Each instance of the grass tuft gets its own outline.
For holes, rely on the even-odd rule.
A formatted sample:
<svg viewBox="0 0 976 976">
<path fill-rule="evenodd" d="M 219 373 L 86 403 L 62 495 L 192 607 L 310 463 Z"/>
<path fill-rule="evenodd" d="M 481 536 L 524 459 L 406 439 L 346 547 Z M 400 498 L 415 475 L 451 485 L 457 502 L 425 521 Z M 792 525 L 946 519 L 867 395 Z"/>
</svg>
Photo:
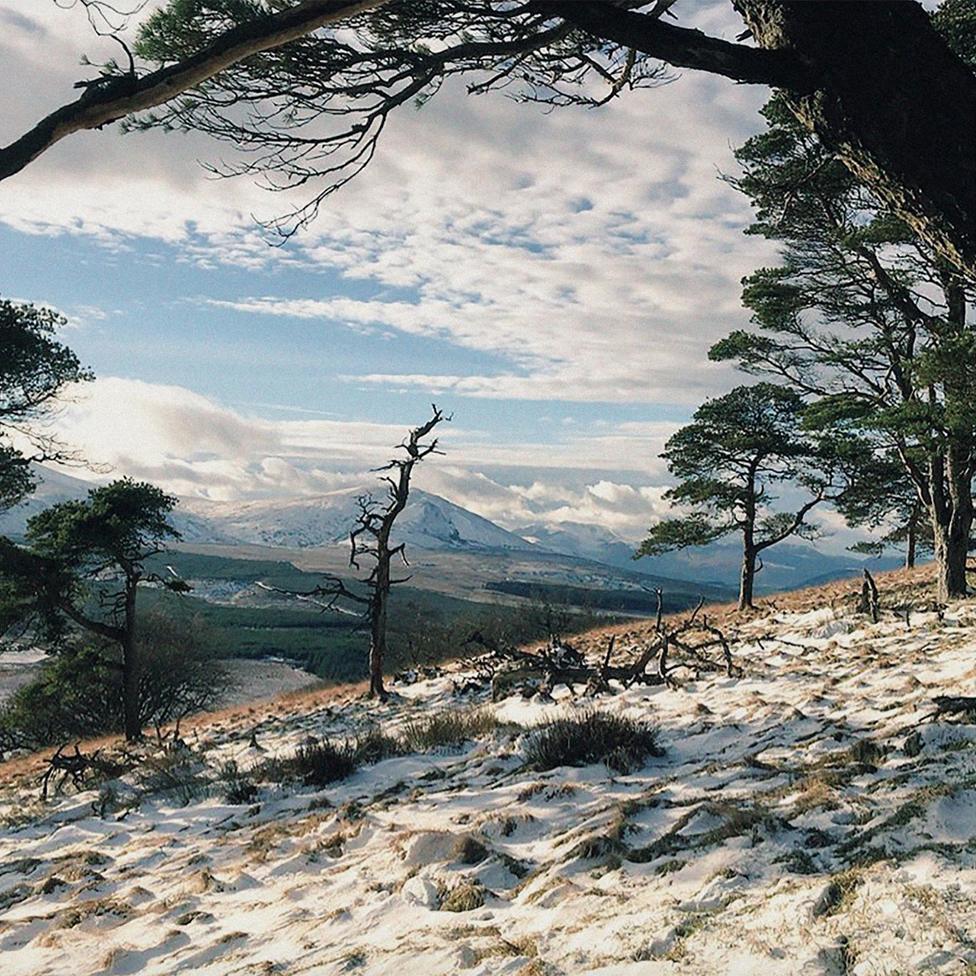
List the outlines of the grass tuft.
<svg viewBox="0 0 976 976">
<path fill-rule="evenodd" d="M 494 733 L 502 725 L 489 709 L 475 708 L 466 710 L 445 710 L 412 720 L 405 724 L 401 730 L 402 741 L 409 750 L 422 752 L 440 748 L 455 748 L 467 741 Z"/>
<path fill-rule="evenodd" d="M 449 890 L 445 891 L 439 907 L 441 911 L 454 912 L 464 912 L 473 910 L 483 906 L 485 902 L 486 889 L 480 884 L 476 882 L 463 882 Z"/>
<path fill-rule="evenodd" d="M 399 740 L 386 734 L 376 727 L 372 727 L 357 737 L 351 745 L 350 750 L 353 758 L 357 765 L 370 765 L 386 759 L 404 755 L 406 750 Z"/>
<path fill-rule="evenodd" d="M 262 766 L 261 771 L 265 778 L 279 781 L 286 780 L 299 780 L 306 786 L 321 787 L 345 778 L 352 774 L 357 767 L 351 748 L 345 745 L 337 746 L 327 741 L 318 741 L 312 740 L 298 747 L 293 755 L 283 758 L 270 760 Z"/>
<path fill-rule="evenodd" d="M 564 766 L 579 766 L 602 762 L 615 771 L 625 773 L 641 766 L 649 756 L 659 756 L 664 753 L 658 744 L 656 728 L 642 721 L 595 711 L 588 711 L 572 717 L 556 719 L 539 726 L 529 739 L 527 747 L 527 762 L 532 768 L 542 771 Z"/>
</svg>

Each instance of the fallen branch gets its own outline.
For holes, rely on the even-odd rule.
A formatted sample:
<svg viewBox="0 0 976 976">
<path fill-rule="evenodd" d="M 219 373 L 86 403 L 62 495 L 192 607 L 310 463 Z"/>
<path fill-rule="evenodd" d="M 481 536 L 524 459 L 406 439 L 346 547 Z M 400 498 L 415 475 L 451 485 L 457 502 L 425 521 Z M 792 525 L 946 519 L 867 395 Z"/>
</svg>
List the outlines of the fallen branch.
<svg viewBox="0 0 976 976">
<path fill-rule="evenodd" d="M 78 743 L 74 744 L 74 754 L 64 754 L 67 743 L 61 745 L 49 759 L 47 768 L 41 778 L 42 799 L 47 800 L 52 780 L 56 780 L 55 793 L 60 795 L 69 780 L 76 789 L 83 788 L 88 774 L 93 772 L 105 776 L 114 776 L 119 774 L 123 767 L 113 761 L 101 758 L 101 749 L 89 755 L 81 753 Z"/>
</svg>

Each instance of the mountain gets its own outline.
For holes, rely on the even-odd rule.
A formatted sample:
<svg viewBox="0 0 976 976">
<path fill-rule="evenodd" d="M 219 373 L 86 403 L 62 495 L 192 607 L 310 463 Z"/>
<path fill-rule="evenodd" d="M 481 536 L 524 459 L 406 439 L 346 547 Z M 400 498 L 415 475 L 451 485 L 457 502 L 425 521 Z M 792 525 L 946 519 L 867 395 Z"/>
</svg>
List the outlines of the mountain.
<svg viewBox="0 0 976 976">
<path fill-rule="evenodd" d="M 564 522 L 554 526 L 534 524 L 514 530 L 523 538 L 553 552 L 599 561 L 608 565 L 633 571 L 640 571 L 640 567 L 633 560 L 634 547 L 603 527 L 595 525 L 575 522 Z"/>
<path fill-rule="evenodd" d="M 367 489 L 358 487 L 308 497 L 226 502 L 216 502 L 199 499 L 181 499 L 172 521 L 188 543 L 225 545 L 251 544 L 290 548 L 314 548 L 346 543 L 359 510 L 357 500 Z M 395 527 L 395 540 L 420 549 L 481 551 L 496 550 L 527 551 L 539 548 L 518 535 L 442 497 L 415 488 Z M 85 496 L 92 483 L 40 465 L 36 469 L 38 490 L 19 506 L 0 514 L 0 534 L 22 537 L 28 518 L 52 504 Z"/>
<path fill-rule="evenodd" d="M 737 585 L 741 552 L 733 541 L 633 561 L 634 546 L 600 525 L 565 521 L 555 526 L 536 523 L 510 531 L 438 495 L 415 489 L 395 528 L 394 539 L 417 549 L 443 552 L 557 554 L 624 571 L 660 578 L 726 587 Z M 366 489 L 359 486 L 309 497 L 222 502 L 183 498 L 172 520 L 188 544 L 255 545 L 296 549 L 311 549 L 345 544 L 358 511 L 357 499 Z M 855 555 L 823 553 L 807 543 L 783 543 L 766 552 L 759 578 L 759 591 L 789 589 L 812 583 L 858 574 L 866 563 Z M 29 516 L 56 502 L 85 496 L 91 483 L 45 467 L 37 467 L 39 489 L 26 502 L 0 516 L 0 535 L 21 536 Z M 871 568 L 882 569 L 898 565 L 898 558 L 868 561 Z"/>
<path fill-rule="evenodd" d="M 633 560 L 636 544 L 627 542 L 601 526 L 564 521 L 556 526 L 534 524 L 517 529 L 519 535 L 551 551 L 598 561 L 617 568 L 675 579 L 702 583 L 711 582 L 727 586 L 737 586 L 742 557 L 741 549 L 734 541 L 713 543 L 707 546 Z M 859 574 L 867 564 L 872 570 L 894 568 L 901 564 L 897 556 L 866 560 L 852 554 L 825 553 L 804 542 L 778 544 L 763 554 L 763 568 L 757 579 L 758 589 L 765 592 L 795 588 Z"/>
<path fill-rule="evenodd" d="M 860 574 L 866 565 L 873 571 L 898 567 L 902 561 L 896 556 L 866 559 L 852 554 L 823 552 L 804 542 L 783 542 L 761 554 L 762 568 L 757 577 L 757 588 L 760 593 L 796 588 Z M 697 549 L 689 549 L 656 557 L 645 557 L 631 564 L 641 572 L 657 573 L 683 579 L 708 579 L 730 584 L 737 584 L 742 560 L 741 548 L 734 542 L 721 542 Z"/>
<path fill-rule="evenodd" d="M 345 543 L 359 511 L 357 500 L 364 492 L 364 488 L 351 488 L 316 496 L 293 499 L 273 499 L 245 502 L 211 502 L 185 499 L 180 506 L 181 519 L 195 519 L 195 536 L 186 541 L 218 543 L 228 541 L 291 548 L 313 548 Z M 525 550 L 534 548 L 531 543 L 482 517 L 438 496 L 418 489 L 411 492 L 408 505 L 398 520 L 394 532 L 395 540 L 421 549 L 508 550 Z M 206 538 L 208 529 L 212 537 Z"/>
<path fill-rule="evenodd" d="M 29 518 L 52 505 L 85 496 L 91 486 L 90 483 L 50 468 L 35 465 L 33 472 L 37 481 L 37 490 L 22 503 L 7 511 L 0 511 L 0 535 L 16 537 L 22 536 Z"/>
</svg>

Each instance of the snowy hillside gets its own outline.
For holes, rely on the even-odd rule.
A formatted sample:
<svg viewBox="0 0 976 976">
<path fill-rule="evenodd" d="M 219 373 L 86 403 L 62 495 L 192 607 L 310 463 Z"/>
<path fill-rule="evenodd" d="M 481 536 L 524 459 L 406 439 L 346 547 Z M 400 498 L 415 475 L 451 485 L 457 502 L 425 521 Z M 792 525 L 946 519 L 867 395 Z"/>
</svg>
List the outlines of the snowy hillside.
<svg viewBox="0 0 976 976">
<path fill-rule="evenodd" d="M 42 805 L 29 769 L 0 792 L 0 946 L 4 975 L 136 973 L 204 976 L 361 973 L 379 976 L 598 974 L 602 976 L 812 976 L 973 972 L 976 956 L 976 725 L 950 719 L 929 720 L 935 695 L 973 693 L 976 676 L 976 603 L 968 602 L 946 614 L 914 613 L 908 626 L 891 613 L 877 626 L 844 609 L 784 612 L 741 625 L 734 653 L 744 676 L 686 678 L 676 690 L 658 684 L 578 700 L 558 686 L 554 698 L 513 696 L 494 703 L 460 672 L 400 688 L 403 700 L 383 706 L 319 695 L 251 709 L 197 725 L 179 762 L 157 755 L 142 773 Z M 481 730 L 466 744 L 383 759 L 321 789 L 259 780 L 256 793 L 228 802 L 230 759 L 245 772 L 295 749 L 310 735 L 339 742 L 380 723 L 387 733 L 416 739 L 416 720 L 479 708 Z M 525 764 L 535 725 L 550 717 L 583 714 L 592 709 L 655 723 L 665 753 L 621 774 L 598 764 L 539 771 Z"/>
</svg>

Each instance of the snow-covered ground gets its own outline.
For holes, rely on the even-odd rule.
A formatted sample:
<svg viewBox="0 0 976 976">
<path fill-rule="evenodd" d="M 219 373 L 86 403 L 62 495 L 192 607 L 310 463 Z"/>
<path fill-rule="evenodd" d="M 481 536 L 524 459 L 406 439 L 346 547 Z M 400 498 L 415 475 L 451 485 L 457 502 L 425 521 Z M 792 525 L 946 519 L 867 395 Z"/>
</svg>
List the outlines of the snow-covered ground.
<svg viewBox="0 0 976 976">
<path fill-rule="evenodd" d="M 126 801 L 130 785 L 58 798 L 44 806 L 23 785 L 6 787 L 0 802 L 0 971 L 5 976 L 124 973 L 226 975 L 363 973 L 402 976 L 593 973 L 601 976 L 858 974 L 971 973 L 976 971 L 976 726 L 944 720 L 927 722 L 933 694 L 973 694 L 976 675 L 976 604 L 963 604 L 940 621 L 932 614 L 873 625 L 829 610 L 761 619 L 743 629 L 748 642 L 735 648 L 745 678 L 709 677 L 682 686 L 636 688 L 588 701 L 509 699 L 490 706 L 500 719 L 528 727 L 551 715 L 595 707 L 655 721 L 667 753 L 625 776 L 600 765 L 535 772 L 523 762 L 528 730 L 506 727 L 459 750 L 386 759 L 320 791 L 271 785 L 246 804 L 227 803 L 220 782 Z M 309 735 L 343 739 L 377 721 L 390 731 L 419 714 L 473 707 L 479 694 L 455 695 L 450 676 L 402 688 L 402 701 L 378 707 L 361 700 L 254 712 L 250 719 L 217 719 L 189 741 L 203 781 L 231 758 L 244 769 L 273 755 L 286 755 Z M 452 912 L 474 891 L 476 907 Z"/>
</svg>

